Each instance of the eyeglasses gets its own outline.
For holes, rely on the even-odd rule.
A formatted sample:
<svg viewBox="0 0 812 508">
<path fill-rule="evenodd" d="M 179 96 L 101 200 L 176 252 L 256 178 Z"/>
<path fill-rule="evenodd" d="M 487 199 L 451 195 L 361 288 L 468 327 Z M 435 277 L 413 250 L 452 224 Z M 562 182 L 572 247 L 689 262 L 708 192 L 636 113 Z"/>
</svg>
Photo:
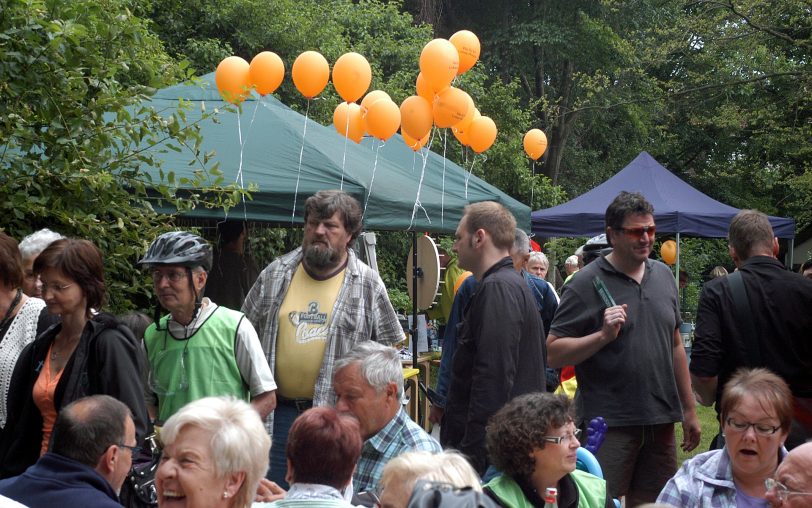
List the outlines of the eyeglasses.
<svg viewBox="0 0 812 508">
<path fill-rule="evenodd" d="M 154 283 L 160 283 L 163 278 L 167 279 L 171 283 L 176 283 L 181 281 L 185 279 L 186 275 L 186 271 L 173 271 L 165 273 L 159 270 L 154 270 L 151 274 Z"/>
<path fill-rule="evenodd" d="M 58 285 L 60 284 L 50 284 L 42 280 L 42 286 L 41 290 L 43 294 L 48 291 L 51 291 L 56 294 L 60 294 L 67 289 L 73 286 L 75 284 Z"/>
<path fill-rule="evenodd" d="M 733 430 L 737 432 L 745 432 L 751 425 L 756 433 L 761 436 L 768 437 L 776 433 L 781 427 L 758 423 L 740 422 L 735 420 L 731 417 L 726 418 L 726 424 Z"/>
<path fill-rule="evenodd" d="M 645 233 L 650 237 L 654 237 L 656 229 L 656 225 L 649 225 L 651 226 L 635 227 L 631 228 L 621 227 L 617 229 L 623 232 L 627 236 L 636 239 L 640 239 Z"/>
<path fill-rule="evenodd" d="M 793 491 L 781 483 L 772 478 L 767 478 L 764 483 L 767 490 L 768 491 L 775 489 L 777 497 L 781 500 L 782 503 L 786 501 L 790 496 L 807 496 L 812 495 L 812 492 L 803 492 Z"/>
<path fill-rule="evenodd" d="M 122 443 L 117 443 L 116 446 L 123 448 L 129 449 L 131 452 L 132 456 L 137 456 L 141 452 L 143 448 L 140 446 L 132 446 L 126 445 Z"/>
<path fill-rule="evenodd" d="M 541 439 L 544 441 L 556 444 L 560 444 L 563 442 L 568 442 L 573 439 L 577 440 L 581 434 L 581 429 L 576 428 L 573 432 L 563 436 L 543 436 Z"/>
</svg>

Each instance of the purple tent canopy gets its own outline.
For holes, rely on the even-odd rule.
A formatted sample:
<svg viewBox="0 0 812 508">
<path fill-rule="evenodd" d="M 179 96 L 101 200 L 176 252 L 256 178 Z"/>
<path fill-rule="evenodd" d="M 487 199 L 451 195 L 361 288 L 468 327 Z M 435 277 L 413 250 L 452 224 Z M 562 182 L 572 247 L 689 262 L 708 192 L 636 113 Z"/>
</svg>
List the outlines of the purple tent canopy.
<svg viewBox="0 0 812 508">
<path fill-rule="evenodd" d="M 644 150 L 622 170 L 602 184 L 564 204 L 532 212 L 532 230 L 535 235 L 545 237 L 593 236 L 604 232 L 604 217 L 606 208 L 621 191 L 639 192 L 653 205 L 658 233 L 679 233 L 683 235 L 714 238 L 726 238 L 730 221 L 740 210 L 715 200 L 695 189 L 662 166 Z M 794 238 L 794 219 L 769 217 L 775 234 L 779 238 Z"/>
</svg>

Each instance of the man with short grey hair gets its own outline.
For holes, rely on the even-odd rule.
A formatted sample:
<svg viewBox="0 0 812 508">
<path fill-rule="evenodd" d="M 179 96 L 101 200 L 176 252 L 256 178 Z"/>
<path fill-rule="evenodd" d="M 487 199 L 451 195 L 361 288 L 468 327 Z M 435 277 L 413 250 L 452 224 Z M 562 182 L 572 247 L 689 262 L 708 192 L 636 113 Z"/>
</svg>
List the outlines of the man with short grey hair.
<svg viewBox="0 0 812 508">
<path fill-rule="evenodd" d="M 133 455 L 138 453 L 134 424 L 128 406 L 108 395 L 95 395 L 76 400 L 61 410 L 54 424 L 51 447 L 36 463 L 19 476 L 0 481 L 0 494 L 31 507 L 48 506 L 79 506 L 91 508 L 120 508 L 118 494 L 131 467 Z"/>
<path fill-rule="evenodd" d="M 812 506 L 812 442 L 808 442 L 795 448 L 788 453 L 776 470 L 772 479 L 767 480 L 766 500 L 771 507 L 801 508 Z"/>
<path fill-rule="evenodd" d="M 46 228 L 43 228 L 24 237 L 19 244 L 19 247 L 23 262 L 24 272 L 24 278 L 22 288 L 24 293 L 30 297 L 42 298 L 42 285 L 37 274 L 34 273 L 33 268 L 34 262 L 40 253 L 51 243 L 57 240 L 64 238 L 61 234 L 54 232 Z"/>
<path fill-rule="evenodd" d="M 398 352 L 394 348 L 370 341 L 358 344 L 344 356 L 336 361 L 333 387 L 337 398 L 336 407 L 338 411 L 352 414 L 359 420 L 361 433 L 364 440 L 361 456 L 353 477 L 355 492 L 363 492 L 375 489 L 381 477 L 384 465 L 391 459 L 406 451 L 417 450 L 440 452 L 441 446 L 407 415 L 402 405 L 403 391 L 403 374 L 401 361 Z"/>
</svg>

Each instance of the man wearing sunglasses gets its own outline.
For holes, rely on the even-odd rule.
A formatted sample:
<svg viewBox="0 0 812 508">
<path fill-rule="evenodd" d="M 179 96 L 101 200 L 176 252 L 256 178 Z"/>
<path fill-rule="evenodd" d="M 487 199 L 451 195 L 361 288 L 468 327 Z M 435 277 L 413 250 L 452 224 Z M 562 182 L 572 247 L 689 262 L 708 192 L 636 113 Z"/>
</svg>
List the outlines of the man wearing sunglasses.
<svg viewBox="0 0 812 508">
<path fill-rule="evenodd" d="M 76 400 L 61 410 L 54 424 L 51 447 L 38 461 L 21 475 L 0 482 L 0 497 L 5 496 L 28 506 L 71 506 L 120 508 L 118 494 L 131 467 L 133 458 L 140 450 L 136 445 L 135 427 L 128 406 L 108 395 L 95 395 Z"/>
<path fill-rule="evenodd" d="M 549 364 L 554 367 L 574 364 L 583 406 L 580 416 L 585 423 L 598 416 L 603 417 L 609 426 L 604 442 L 596 455 L 606 475 L 608 487 L 613 498 L 625 496 L 628 507 L 655 501 L 659 492 L 677 469 L 674 422 L 683 421 L 683 450 L 691 450 L 699 444 L 700 433 L 685 353 L 679 333 L 680 318 L 677 287 L 671 270 L 663 263 L 649 259 L 655 239 L 654 209 L 639 193 L 621 192 L 608 207 L 605 216 L 606 239 L 614 250 L 582 268 L 563 294 L 547 340 Z"/>
</svg>

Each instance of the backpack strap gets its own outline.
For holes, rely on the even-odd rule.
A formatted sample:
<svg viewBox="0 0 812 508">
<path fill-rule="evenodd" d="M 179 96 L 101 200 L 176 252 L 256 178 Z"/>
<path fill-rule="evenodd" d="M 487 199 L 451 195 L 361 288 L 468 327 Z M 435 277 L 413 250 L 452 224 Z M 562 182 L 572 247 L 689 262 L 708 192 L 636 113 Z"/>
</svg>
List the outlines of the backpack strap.
<svg viewBox="0 0 812 508">
<path fill-rule="evenodd" d="M 759 345 L 757 339 L 755 325 L 752 318 L 751 308 L 742 276 L 741 271 L 736 271 L 726 277 L 730 287 L 734 305 L 734 310 L 737 321 L 741 324 L 742 336 L 744 348 L 746 366 L 754 367 L 762 365 L 758 358 L 761 358 Z"/>
</svg>

